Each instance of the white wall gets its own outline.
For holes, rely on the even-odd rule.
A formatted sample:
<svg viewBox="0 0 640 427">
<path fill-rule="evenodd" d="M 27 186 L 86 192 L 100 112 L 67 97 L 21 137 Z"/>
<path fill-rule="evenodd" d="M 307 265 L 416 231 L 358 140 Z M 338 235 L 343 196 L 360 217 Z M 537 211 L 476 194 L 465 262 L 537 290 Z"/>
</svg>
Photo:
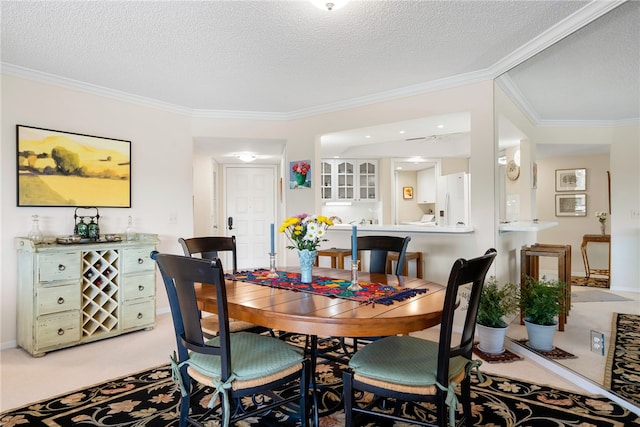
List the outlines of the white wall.
<svg viewBox="0 0 640 427">
<path fill-rule="evenodd" d="M 407 221 L 418 221 L 422 217 L 423 212 L 418 202 L 418 190 L 417 171 L 397 171 L 396 176 L 395 191 L 391 194 L 395 195 L 395 200 L 397 212 L 396 217 L 396 224 L 400 224 Z M 413 187 L 413 199 L 404 199 L 403 194 L 403 187 Z"/>
<path fill-rule="evenodd" d="M 543 221 L 557 221 L 559 226 L 538 232 L 538 239 L 539 243 L 562 244 L 570 244 L 572 248 L 572 269 L 573 275 L 584 276 L 584 267 L 580 248 L 583 234 L 600 234 L 599 222 L 594 215 L 596 211 L 608 211 L 608 199 L 606 171 L 609 170 L 609 154 L 600 155 L 561 157 L 538 160 L 538 174 L 537 207 L 538 217 Z M 555 170 L 561 169 L 585 168 L 587 172 L 587 190 L 579 193 L 585 193 L 587 202 L 587 215 L 583 217 L 555 217 L 555 195 L 567 193 L 555 193 Z M 608 252 L 604 251 L 606 244 L 590 244 L 588 248 L 590 252 L 589 261 L 592 268 L 608 268 Z M 557 272 L 557 259 L 540 259 L 540 270 Z M 607 225 L 607 230 L 611 231 L 611 220 Z"/>
<path fill-rule="evenodd" d="M 0 279 L 1 327 L 0 343 L 3 347 L 15 345 L 16 334 L 17 262 L 14 237 L 27 235 L 31 227 L 31 214 L 38 214 L 41 218 L 41 229 L 49 235 L 67 235 L 73 232 L 73 208 L 16 207 L 16 124 L 129 140 L 132 142 L 132 207 L 128 209 L 100 209 L 101 233 L 124 232 L 129 214 L 133 216 L 137 232 L 160 234 L 160 251 L 180 253 L 176 236 L 190 234 L 192 229 L 191 173 L 192 151 L 190 119 L 184 115 L 107 97 L 94 95 L 6 75 L 2 75 L 1 88 L 2 110 L 1 145 L 0 154 L 2 183 L 1 208 L 0 262 L 2 274 Z M 157 281 L 157 309 L 166 311 L 168 307 L 163 286 Z M 176 215 L 177 224 L 170 224 L 169 216 Z"/>
</svg>

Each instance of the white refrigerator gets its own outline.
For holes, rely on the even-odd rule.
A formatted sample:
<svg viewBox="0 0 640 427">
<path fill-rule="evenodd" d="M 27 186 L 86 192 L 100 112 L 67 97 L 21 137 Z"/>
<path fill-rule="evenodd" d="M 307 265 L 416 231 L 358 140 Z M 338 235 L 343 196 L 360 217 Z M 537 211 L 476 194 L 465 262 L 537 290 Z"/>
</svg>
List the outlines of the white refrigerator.
<svg viewBox="0 0 640 427">
<path fill-rule="evenodd" d="M 470 181 L 468 173 L 461 172 L 453 174 L 441 176 L 437 178 L 437 194 L 436 217 L 439 226 L 453 226 L 460 225 L 469 226 L 469 185 Z"/>
</svg>

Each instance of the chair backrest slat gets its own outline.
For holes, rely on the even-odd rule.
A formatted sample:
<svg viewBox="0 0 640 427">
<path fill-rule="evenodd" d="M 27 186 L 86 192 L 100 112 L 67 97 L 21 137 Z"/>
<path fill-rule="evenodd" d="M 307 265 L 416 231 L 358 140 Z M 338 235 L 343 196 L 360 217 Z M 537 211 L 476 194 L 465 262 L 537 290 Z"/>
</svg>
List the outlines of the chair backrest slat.
<svg viewBox="0 0 640 427">
<path fill-rule="evenodd" d="M 237 273 L 237 252 L 236 237 L 234 236 L 227 237 L 221 236 L 203 236 L 205 237 L 179 238 L 178 240 L 183 250 L 185 256 L 190 256 L 199 255 L 203 259 L 210 259 L 219 258 L 218 252 L 231 252 L 232 260 L 232 271 Z"/>
<path fill-rule="evenodd" d="M 480 300 L 480 295 L 487 273 L 497 254 L 496 250 L 491 248 L 482 256 L 473 259 L 467 260 L 461 258 L 455 261 L 452 267 L 448 281 L 446 292 L 440 331 L 438 362 L 438 380 L 442 384 L 448 383 L 449 371 L 449 358 L 459 355 L 472 359 L 473 343 Z M 459 297 L 459 287 L 471 283 L 469 294 L 467 311 L 463 328 L 459 341 L 452 348 L 452 335 L 455 312 Z"/>
<path fill-rule="evenodd" d="M 369 264 L 369 272 L 374 273 L 386 273 L 387 260 L 389 252 L 398 252 L 398 258 L 394 274 L 401 275 L 408 244 L 411 239 L 410 235 L 406 237 L 390 236 L 359 236 L 356 243 L 358 251 L 370 251 Z"/>
</svg>

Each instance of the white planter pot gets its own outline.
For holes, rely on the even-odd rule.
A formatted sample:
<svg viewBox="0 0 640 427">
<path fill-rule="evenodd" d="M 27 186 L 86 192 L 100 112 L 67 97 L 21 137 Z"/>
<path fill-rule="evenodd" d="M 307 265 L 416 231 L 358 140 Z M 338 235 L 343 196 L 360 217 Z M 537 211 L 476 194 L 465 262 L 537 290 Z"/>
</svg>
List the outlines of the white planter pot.
<svg viewBox="0 0 640 427">
<path fill-rule="evenodd" d="M 504 341 L 506 334 L 507 328 L 494 328 L 485 326 L 478 324 L 477 327 L 477 334 L 479 342 L 478 349 L 487 354 L 499 354 L 504 352 Z"/>
<path fill-rule="evenodd" d="M 554 348 L 553 341 L 556 328 L 556 324 L 552 325 L 540 325 L 528 322 L 525 317 L 525 324 L 528 336 L 528 344 L 533 348 L 542 351 L 550 351 Z"/>
</svg>

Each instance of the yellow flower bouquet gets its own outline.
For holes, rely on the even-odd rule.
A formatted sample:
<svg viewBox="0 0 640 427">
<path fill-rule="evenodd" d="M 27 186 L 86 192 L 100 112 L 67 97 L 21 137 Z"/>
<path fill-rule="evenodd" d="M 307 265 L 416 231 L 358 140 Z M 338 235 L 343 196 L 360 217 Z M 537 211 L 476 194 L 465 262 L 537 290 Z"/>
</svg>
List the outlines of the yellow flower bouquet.
<svg viewBox="0 0 640 427">
<path fill-rule="evenodd" d="M 287 246 L 288 249 L 292 249 L 316 251 L 321 242 L 328 240 L 324 237 L 326 230 L 334 224 L 331 219 L 325 216 L 317 215 L 300 214 L 296 216 L 285 219 L 279 229 L 279 231 L 285 234 L 292 245 Z"/>
</svg>

